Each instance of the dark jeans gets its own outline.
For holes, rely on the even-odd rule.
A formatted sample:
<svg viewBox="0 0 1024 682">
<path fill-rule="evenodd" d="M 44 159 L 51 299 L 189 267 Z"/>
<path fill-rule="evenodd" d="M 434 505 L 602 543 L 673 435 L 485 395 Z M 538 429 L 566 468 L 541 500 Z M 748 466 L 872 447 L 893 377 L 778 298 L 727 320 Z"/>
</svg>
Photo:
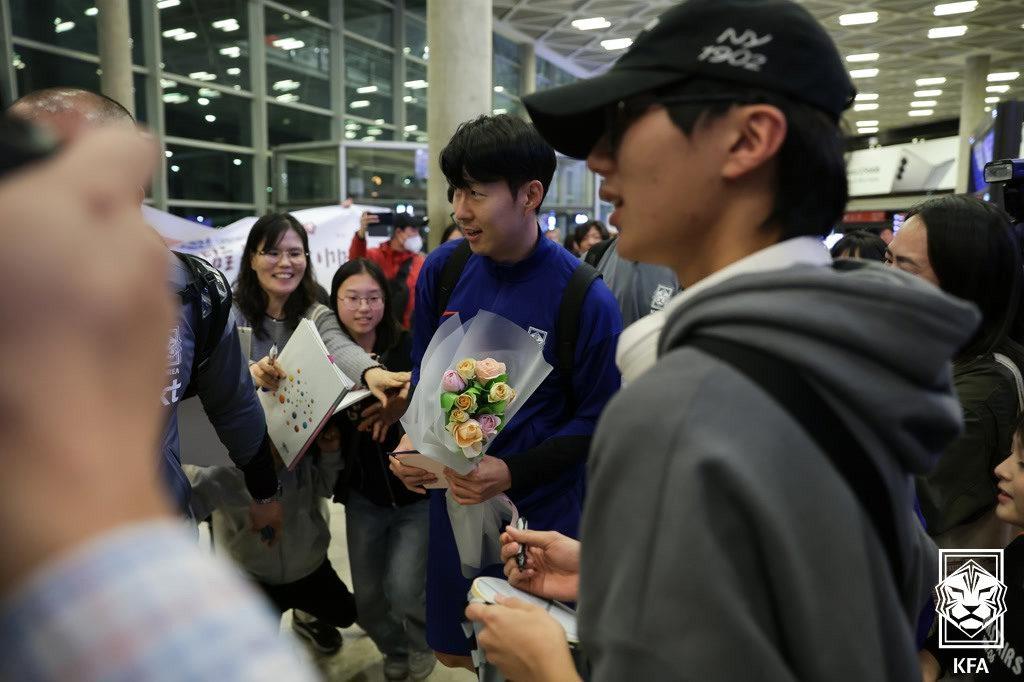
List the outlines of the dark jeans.
<svg viewBox="0 0 1024 682">
<path fill-rule="evenodd" d="M 297 581 L 280 585 L 273 585 L 262 583 L 257 584 L 281 613 L 289 609 L 296 608 L 308 613 L 325 622 L 340 628 L 347 628 L 356 621 L 357 615 L 355 599 L 347 587 L 334 570 L 329 560 L 325 558 L 324 562 L 311 574 Z"/>
</svg>

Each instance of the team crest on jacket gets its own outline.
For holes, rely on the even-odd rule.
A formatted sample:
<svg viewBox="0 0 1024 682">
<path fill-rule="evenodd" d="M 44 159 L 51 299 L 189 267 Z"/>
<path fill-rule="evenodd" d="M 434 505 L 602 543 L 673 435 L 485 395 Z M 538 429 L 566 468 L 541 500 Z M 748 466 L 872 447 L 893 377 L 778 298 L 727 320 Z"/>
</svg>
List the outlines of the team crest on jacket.
<svg viewBox="0 0 1024 682">
<path fill-rule="evenodd" d="M 939 646 L 945 648 L 1001 648 L 1004 642 L 1003 617 L 1006 611 L 1006 586 L 1003 582 L 1003 550 L 940 550 L 939 565 L 940 582 L 935 587 L 937 612 L 939 616 Z"/>
</svg>

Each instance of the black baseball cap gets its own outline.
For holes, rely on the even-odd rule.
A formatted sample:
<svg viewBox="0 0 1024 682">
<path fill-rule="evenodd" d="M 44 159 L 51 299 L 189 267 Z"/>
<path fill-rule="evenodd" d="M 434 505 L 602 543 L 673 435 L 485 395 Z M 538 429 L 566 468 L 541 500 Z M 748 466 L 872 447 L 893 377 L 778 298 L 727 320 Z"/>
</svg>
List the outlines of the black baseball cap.
<svg viewBox="0 0 1024 682">
<path fill-rule="evenodd" d="M 824 29 L 805 8 L 789 0 L 688 0 L 662 14 L 639 36 L 627 52 L 604 75 L 524 96 L 523 102 L 539 132 L 555 149 L 571 157 L 585 158 L 605 130 L 604 108 L 623 99 L 694 77 L 727 81 L 775 92 L 822 110 L 836 122 L 857 94 L 836 46 Z"/>
</svg>

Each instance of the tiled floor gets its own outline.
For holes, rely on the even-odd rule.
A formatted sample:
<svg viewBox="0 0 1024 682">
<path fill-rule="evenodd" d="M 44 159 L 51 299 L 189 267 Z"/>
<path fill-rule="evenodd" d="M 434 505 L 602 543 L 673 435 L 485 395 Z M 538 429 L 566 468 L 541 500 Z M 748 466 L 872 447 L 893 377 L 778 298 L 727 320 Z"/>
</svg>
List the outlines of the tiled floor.
<svg viewBox="0 0 1024 682">
<path fill-rule="evenodd" d="M 373 643 L 357 626 L 343 631 L 344 643 L 342 650 L 333 656 L 323 656 L 306 647 L 315 664 L 323 671 L 325 679 L 334 682 L 352 681 L 357 682 L 385 682 L 382 667 L 382 657 Z M 347 585 L 352 586 L 345 536 L 345 516 L 342 506 L 330 503 L 332 541 L 329 551 L 329 559 Z M 438 664 L 428 682 L 473 682 L 478 678 L 467 670 L 450 670 Z M 291 632 L 291 613 L 287 612 L 282 619 L 282 632 L 287 637 Z"/>
</svg>

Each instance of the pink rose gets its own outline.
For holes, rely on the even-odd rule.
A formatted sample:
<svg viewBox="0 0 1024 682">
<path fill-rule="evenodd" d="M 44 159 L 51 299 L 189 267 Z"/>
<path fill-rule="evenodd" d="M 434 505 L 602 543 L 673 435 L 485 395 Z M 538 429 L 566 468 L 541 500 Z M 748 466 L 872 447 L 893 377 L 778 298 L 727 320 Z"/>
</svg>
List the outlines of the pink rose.
<svg viewBox="0 0 1024 682">
<path fill-rule="evenodd" d="M 488 437 L 494 434 L 501 423 L 501 420 L 497 415 L 485 414 L 476 417 L 484 436 Z"/>
<path fill-rule="evenodd" d="M 477 378 L 483 383 L 491 380 L 506 372 L 506 365 L 497 361 L 492 358 L 486 358 L 476 363 L 475 373 Z"/>
<path fill-rule="evenodd" d="M 442 389 L 447 392 L 460 393 L 466 388 L 466 382 L 456 370 L 449 370 L 444 373 L 441 384 L 442 384 Z"/>
</svg>

